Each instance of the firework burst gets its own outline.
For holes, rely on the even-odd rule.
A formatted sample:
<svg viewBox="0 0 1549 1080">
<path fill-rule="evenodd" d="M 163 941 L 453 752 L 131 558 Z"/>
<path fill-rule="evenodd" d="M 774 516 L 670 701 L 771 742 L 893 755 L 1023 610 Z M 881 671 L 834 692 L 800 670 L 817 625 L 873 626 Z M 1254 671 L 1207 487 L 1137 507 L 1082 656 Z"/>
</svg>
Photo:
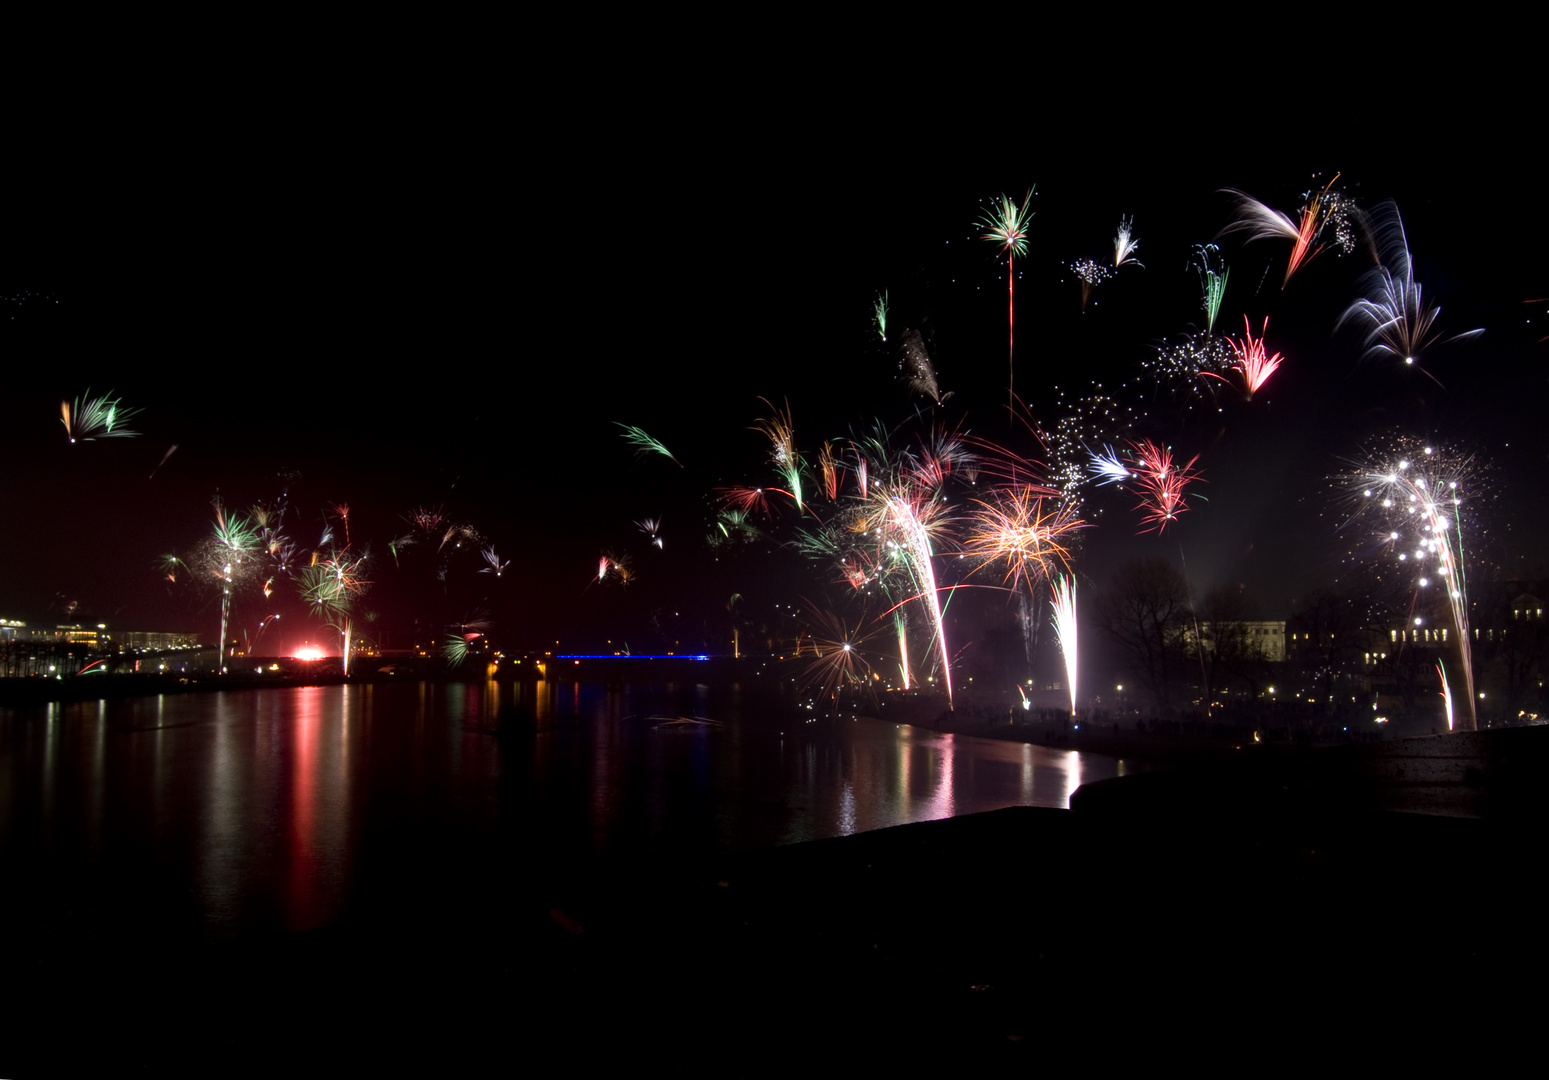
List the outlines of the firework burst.
<svg viewBox="0 0 1549 1080">
<path fill-rule="evenodd" d="M 94 397 L 88 389 L 85 395 L 76 399 L 73 408 L 69 402 L 61 402 L 61 420 L 71 444 L 108 438 L 136 437 L 138 433 L 125 426 L 126 422 L 142 410 L 124 407 L 110 394 Z"/>
<path fill-rule="evenodd" d="M 794 445 L 794 430 L 788 400 L 783 411 L 777 409 L 766 399 L 760 398 L 775 414 L 771 417 L 757 422 L 753 429 L 765 435 L 772 443 L 772 461 L 785 480 L 787 487 L 786 492 L 792 499 L 799 510 L 804 508 L 801 483 L 803 462 Z"/>
<path fill-rule="evenodd" d="M 1400 438 L 1387 448 L 1372 455 L 1347 480 L 1355 508 L 1350 520 L 1367 515 L 1376 519 L 1376 537 L 1381 547 L 1416 574 L 1416 603 L 1439 590 L 1445 598 L 1445 612 L 1458 648 L 1464 686 L 1468 729 L 1477 730 L 1464 551 L 1463 494 L 1473 470 L 1471 457 L 1459 457 L 1412 439 Z"/>
<path fill-rule="evenodd" d="M 1096 288 L 1114 276 L 1116 270 L 1089 258 L 1076 259 L 1070 266 L 1070 270 L 1080 283 L 1081 310 L 1084 314 Z"/>
<path fill-rule="evenodd" d="M 1253 338 L 1248 320 L 1244 315 L 1245 333 L 1242 342 L 1228 338 L 1227 342 L 1236 357 L 1236 362 L 1232 365 L 1243 378 L 1245 397 L 1250 400 L 1282 363 L 1284 358 L 1278 352 L 1272 356 L 1267 354 L 1264 336 L 1267 330 L 1267 316 L 1261 328 L 1261 336 L 1257 339 Z M 1201 370 L 1198 375 L 1225 380 L 1213 371 Z"/>
<path fill-rule="evenodd" d="M 1365 356 L 1391 356 L 1413 367 L 1422 352 L 1432 347 L 1481 335 L 1481 328 L 1444 337 L 1434 324 L 1442 309 L 1424 301 L 1420 284 L 1414 280 L 1411 259 L 1401 218 L 1395 205 L 1389 202 L 1378 208 L 1373 217 L 1381 223 L 1376 230 L 1378 237 L 1379 263 L 1368 275 L 1368 296 L 1353 303 L 1341 316 L 1335 329 L 1350 321 L 1365 328 Z"/>
<path fill-rule="evenodd" d="M 996 204 L 979 220 L 979 225 L 987 230 L 981 239 L 995 242 L 1006 253 L 1008 261 L 1008 391 L 1014 404 L 1014 261 L 1017 256 L 1025 256 L 1027 251 L 1028 224 L 1033 213 L 1029 204 L 1034 188 L 1030 188 L 1020 205 L 1003 193 Z"/>
<path fill-rule="evenodd" d="M 1130 264 L 1143 268 L 1142 264 L 1135 258 L 1135 253 L 1138 248 L 1138 238 L 1133 237 L 1133 217 L 1121 218 L 1114 241 L 1114 269 Z"/>
<path fill-rule="evenodd" d="M 912 328 L 904 332 L 899 351 L 899 363 L 900 377 L 910 391 L 927 398 L 936 405 L 940 405 L 953 395 L 950 391 L 945 394 L 940 391 L 938 377 L 923 338 L 919 331 Z"/>
<path fill-rule="evenodd" d="M 814 656 L 801 675 L 798 683 L 804 688 L 817 688 L 830 702 L 837 703 L 844 691 L 860 689 L 871 685 L 873 672 L 861 646 L 877 633 L 876 629 L 864 632 L 860 623 L 852 627 L 845 619 L 831 612 L 819 609 L 809 601 L 804 601 L 805 609 L 802 616 L 803 638 L 813 648 Z"/>
<path fill-rule="evenodd" d="M 1219 249 L 1215 244 L 1195 245 L 1192 264 L 1199 274 L 1202 288 L 1202 305 L 1207 319 L 1206 334 L 1212 334 L 1218 317 L 1230 270 L 1222 261 Z"/>
<path fill-rule="evenodd" d="M 638 427 L 616 422 L 616 426 L 623 428 L 623 438 L 635 449 L 637 458 L 651 453 L 665 457 L 681 468 L 682 464 L 665 446 L 662 442 Z"/>
<path fill-rule="evenodd" d="M 1194 334 L 1187 334 L 1158 346 L 1155 357 L 1143 361 L 1143 367 L 1154 383 L 1154 391 L 1181 403 L 1185 412 L 1201 404 L 1216 404 L 1217 381 L 1227 382 L 1226 375 L 1236 369 L 1237 354 L 1227 339 L 1202 332 Z"/>
<path fill-rule="evenodd" d="M 1321 189 L 1313 188 L 1304 194 L 1299 219 L 1295 220 L 1236 189 L 1223 189 L 1237 199 L 1237 219 L 1221 230 L 1223 236 L 1233 232 L 1246 232 L 1249 240 L 1282 238 L 1292 240 L 1293 247 L 1282 286 L 1286 285 L 1295 272 L 1324 248 L 1319 241 L 1325 232 L 1332 232 L 1336 243 L 1344 253 L 1351 250 L 1355 244 L 1354 206 L 1333 184 L 1340 178 L 1338 173 Z"/>
<path fill-rule="evenodd" d="M 660 534 L 661 526 L 660 518 L 646 518 L 634 523 L 638 530 L 649 538 L 650 542 L 660 550 L 664 549 L 663 541 Z"/>
<path fill-rule="evenodd" d="M 1171 448 L 1160 446 L 1147 438 L 1129 443 L 1132 449 L 1131 473 L 1142 498 L 1135 508 L 1142 511 L 1143 533 L 1151 531 L 1163 532 L 1167 524 L 1173 521 L 1188 508 L 1184 496 L 1187 486 L 1201 478 L 1194 468 L 1198 455 L 1180 467 L 1174 463 Z"/>
<path fill-rule="evenodd" d="M 481 555 L 487 565 L 479 572 L 484 573 L 491 573 L 498 577 L 510 566 L 509 561 L 501 561 L 492 545 L 481 551 Z"/>
<path fill-rule="evenodd" d="M 1049 491 L 1029 486 L 1012 489 L 997 489 L 988 500 L 973 500 L 977 507 L 970 515 L 969 530 L 963 546 L 967 555 L 978 563 L 978 569 L 988 566 L 1004 566 L 1004 582 L 1013 590 L 1024 587 L 1031 592 L 1035 582 L 1049 577 L 1056 565 L 1069 567 L 1070 552 L 1065 544 L 1070 534 L 1085 526 L 1068 505 L 1049 498 Z"/>
</svg>

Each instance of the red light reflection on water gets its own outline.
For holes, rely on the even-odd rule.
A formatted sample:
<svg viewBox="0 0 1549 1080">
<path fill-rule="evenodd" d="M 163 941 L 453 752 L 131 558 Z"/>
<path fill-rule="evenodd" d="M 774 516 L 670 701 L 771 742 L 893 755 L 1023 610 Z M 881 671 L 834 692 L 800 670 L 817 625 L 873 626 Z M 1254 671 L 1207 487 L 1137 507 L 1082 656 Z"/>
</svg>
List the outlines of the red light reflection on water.
<svg viewBox="0 0 1549 1080">
<path fill-rule="evenodd" d="M 297 694 L 292 722 L 293 744 L 289 833 L 290 845 L 286 894 L 286 915 L 289 928 L 300 929 L 315 925 L 318 913 L 317 874 L 317 821 L 318 745 L 322 735 L 324 698 L 322 688 L 310 687 Z"/>
</svg>

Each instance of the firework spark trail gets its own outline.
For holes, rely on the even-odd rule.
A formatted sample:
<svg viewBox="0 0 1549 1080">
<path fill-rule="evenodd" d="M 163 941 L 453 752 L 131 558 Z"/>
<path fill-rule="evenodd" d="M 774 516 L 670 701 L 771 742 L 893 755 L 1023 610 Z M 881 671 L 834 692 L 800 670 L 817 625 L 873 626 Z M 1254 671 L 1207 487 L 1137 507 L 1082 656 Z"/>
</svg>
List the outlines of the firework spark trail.
<svg viewBox="0 0 1549 1080">
<path fill-rule="evenodd" d="M 84 396 L 76 398 L 73 409 L 69 402 L 61 402 L 61 421 L 71 443 L 108 438 L 134 437 L 140 434 L 122 425 L 142 410 L 135 408 L 123 408 L 118 398 L 111 397 L 111 393 L 93 398 L 89 389 Z"/>
<path fill-rule="evenodd" d="M 664 445 L 661 441 L 654 438 L 639 427 L 616 422 L 615 425 L 624 429 L 623 439 L 636 449 L 636 458 L 653 453 L 666 457 L 681 468 L 682 464 Z"/>
<path fill-rule="evenodd" d="M 170 458 L 178 450 L 178 444 L 172 444 L 161 459 L 148 477 L 148 479 L 154 479 L 154 477 L 159 470 Z"/>
<path fill-rule="evenodd" d="M 1439 658 L 1436 664 L 1436 669 L 1440 678 L 1441 686 L 1440 696 L 1443 698 L 1449 733 L 1454 730 L 1454 713 L 1453 702 L 1443 662 Z"/>
<path fill-rule="evenodd" d="M 1138 238 L 1132 237 L 1133 217 L 1121 218 L 1114 241 L 1114 269 L 1131 264 L 1143 268 L 1142 264 L 1135 258 L 1135 252 L 1138 248 Z"/>
<path fill-rule="evenodd" d="M 1188 509 L 1184 499 L 1185 488 L 1200 477 L 1192 468 L 1198 460 L 1197 455 L 1181 467 L 1174 464 L 1170 448 L 1160 447 L 1147 438 L 1130 442 L 1134 457 L 1131 471 L 1143 498 L 1136 508 L 1145 511 L 1142 521 L 1148 525 L 1140 532 L 1156 531 L 1160 534 L 1169 522 Z"/>
<path fill-rule="evenodd" d="M 889 298 L 887 290 L 883 290 L 878 296 L 873 305 L 873 318 L 878 334 L 883 342 L 887 342 L 887 320 L 889 309 Z"/>
<path fill-rule="evenodd" d="M 1474 676 L 1467 600 L 1459 477 L 1465 473 L 1468 463 L 1454 464 L 1427 445 L 1417 455 L 1400 457 L 1396 464 L 1377 464 L 1358 475 L 1362 499 L 1356 514 L 1369 511 L 1383 515 L 1391 523 L 1386 535 L 1394 546 L 1407 542 L 1406 529 L 1414 531 L 1417 547 L 1399 553 L 1398 560 L 1408 562 L 1410 556 L 1424 568 L 1426 559 L 1435 559 L 1447 601 L 1447 608 L 1457 640 L 1463 676 L 1469 730 L 1477 730 Z M 1420 588 L 1428 587 L 1429 577 L 1420 577 Z"/>
<path fill-rule="evenodd" d="M 839 491 L 839 467 L 836 461 L 831 442 L 825 440 L 819 451 L 819 470 L 823 483 L 824 492 L 830 502 L 837 500 Z"/>
<path fill-rule="evenodd" d="M 935 573 L 932 560 L 932 549 L 927 530 L 909 501 L 895 496 L 887 501 L 891 519 L 903 541 L 902 546 L 907 553 L 909 564 L 919 584 L 918 594 L 930 613 L 940 654 L 949 709 L 952 707 L 953 697 L 950 669 L 950 659 L 944 633 L 944 624 Z"/>
<path fill-rule="evenodd" d="M 899 653 L 900 671 L 904 690 L 911 690 L 911 671 L 909 661 L 907 634 L 907 616 L 902 610 L 894 611 L 893 622 L 898 643 Z"/>
<path fill-rule="evenodd" d="M 1051 605 L 1055 630 L 1061 649 L 1065 664 L 1072 716 L 1076 714 L 1078 668 L 1078 639 L 1075 578 L 1061 574 L 1051 581 L 1053 596 Z"/>
<path fill-rule="evenodd" d="M 1429 348 L 1479 336 L 1484 330 L 1476 329 L 1444 337 L 1434 324 L 1442 309 L 1424 302 L 1421 285 L 1413 279 L 1412 262 L 1402 221 L 1395 204 L 1389 202 L 1378 208 L 1372 218 L 1382 223 L 1377 227 L 1379 263 L 1368 275 L 1368 296 L 1352 303 L 1336 323 L 1336 330 L 1347 322 L 1361 323 L 1366 329 L 1364 356 L 1386 355 L 1403 360 L 1406 365 L 1415 365 L 1420 354 Z"/>
<path fill-rule="evenodd" d="M 980 218 L 979 225 L 988 230 L 981 238 L 999 244 L 1007 254 L 1008 262 L 1008 390 L 1012 404 L 1015 400 L 1014 389 L 1014 258 L 1019 255 L 1025 256 L 1027 251 L 1028 222 L 1033 213 L 1030 208 L 1030 198 L 1035 189 L 1030 187 L 1020 207 L 1003 193 L 998 204 Z"/>
</svg>

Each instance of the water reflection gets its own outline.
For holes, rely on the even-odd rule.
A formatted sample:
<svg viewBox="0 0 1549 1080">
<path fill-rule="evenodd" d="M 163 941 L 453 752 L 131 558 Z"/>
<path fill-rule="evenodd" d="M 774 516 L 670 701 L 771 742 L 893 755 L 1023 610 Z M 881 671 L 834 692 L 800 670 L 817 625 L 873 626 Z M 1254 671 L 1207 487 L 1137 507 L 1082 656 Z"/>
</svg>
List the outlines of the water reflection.
<svg viewBox="0 0 1549 1080">
<path fill-rule="evenodd" d="M 100 891 L 122 906 L 148 872 L 159 885 L 116 917 L 198 923 L 204 935 L 235 936 L 266 928 L 297 930 L 328 925 L 392 896 L 481 873 L 549 874 L 578 860 L 746 849 L 840 835 L 1017 804 L 1064 807 L 1078 784 L 1116 774 L 1115 762 L 1018 743 L 1003 743 L 866 720 L 799 727 L 760 694 L 699 683 L 647 686 L 541 682 L 505 687 L 494 682 L 316 687 L 176 696 L 0 711 L 0 863 L 11 891 L 5 910 L 52 910 L 63 882 Z M 673 718 L 709 718 L 717 723 L 672 722 Z"/>
</svg>

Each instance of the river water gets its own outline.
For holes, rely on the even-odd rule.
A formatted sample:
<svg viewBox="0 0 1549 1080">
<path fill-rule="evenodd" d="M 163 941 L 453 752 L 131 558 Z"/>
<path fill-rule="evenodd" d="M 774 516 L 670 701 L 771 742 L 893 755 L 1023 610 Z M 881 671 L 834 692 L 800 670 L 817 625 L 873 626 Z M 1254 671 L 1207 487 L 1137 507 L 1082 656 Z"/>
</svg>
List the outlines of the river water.
<svg viewBox="0 0 1549 1080">
<path fill-rule="evenodd" d="M 961 736 L 870 719 L 807 722 L 757 685 L 550 683 L 502 685 L 491 682 L 352 685 L 214 692 L 0 710 L 0 914 L 52 939 L 159 933 L 202 942 L 336 925 L 429 895 L 465 892 L 471 905 L 515 879 L 530 885 L 599 864 L 691 859 L 1018 805 L 1065 807 L 1077 786 L 1122 772 L 1113 759 Z"/>
</svg>

